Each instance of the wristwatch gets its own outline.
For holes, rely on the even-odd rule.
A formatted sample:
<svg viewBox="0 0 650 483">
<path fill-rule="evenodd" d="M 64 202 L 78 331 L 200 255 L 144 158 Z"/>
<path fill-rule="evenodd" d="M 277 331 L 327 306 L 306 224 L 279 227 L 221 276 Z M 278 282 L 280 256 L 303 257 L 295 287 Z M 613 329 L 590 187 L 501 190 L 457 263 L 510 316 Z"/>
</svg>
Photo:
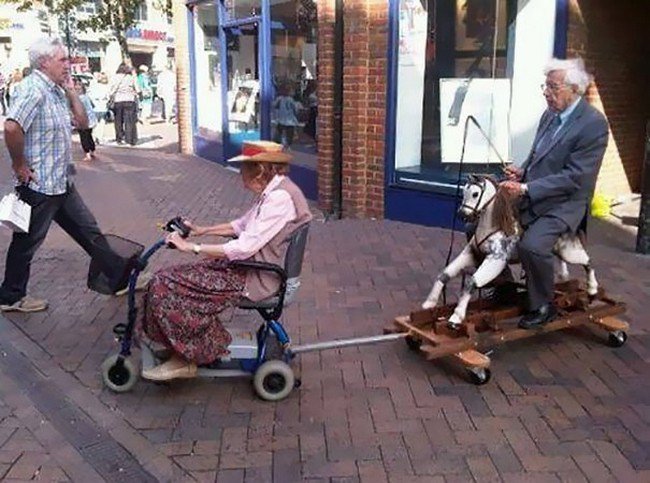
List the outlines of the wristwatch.
<svg viewBox="0 0 650 483">
<path fill-rule="evenodd" d="M 197 255 L 201 253 L 201 248 L 202 250 L 201 244 L 194 244 L 192 248 L 192 252 Z"/>
</svg>

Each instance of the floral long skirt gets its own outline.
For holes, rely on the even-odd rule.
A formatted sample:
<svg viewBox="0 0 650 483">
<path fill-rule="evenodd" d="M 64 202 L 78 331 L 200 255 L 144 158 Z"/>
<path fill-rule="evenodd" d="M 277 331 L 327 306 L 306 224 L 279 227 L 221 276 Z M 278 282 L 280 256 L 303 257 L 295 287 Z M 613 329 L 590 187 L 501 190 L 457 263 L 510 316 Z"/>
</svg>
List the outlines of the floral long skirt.
<svg viewBox="0 0 650 483">
<path fill-rule="evenodd" d="M 208 364 L 228 353 L 227 348 L 231 341 L 231 337 L 219 320 L 218 314 L 235 303 L 240 298 L 244 288 L 245 274 L 243 270 L 228 267 L 226 261 L 218 260 L 208 260 L 195 263 L 175 266 L 158 271 L 151 280 L 144 298 L 144 308 L 143 329 L 148 338 L 170 348 L 184 359 L 199 364 Z"/>
</svg>

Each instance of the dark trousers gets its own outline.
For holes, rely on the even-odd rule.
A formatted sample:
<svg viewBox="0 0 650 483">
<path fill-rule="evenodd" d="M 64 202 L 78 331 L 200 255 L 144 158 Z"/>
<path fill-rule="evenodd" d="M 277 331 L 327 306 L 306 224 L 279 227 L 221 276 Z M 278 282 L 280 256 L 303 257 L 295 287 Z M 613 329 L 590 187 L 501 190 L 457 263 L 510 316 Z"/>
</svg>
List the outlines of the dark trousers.
<svg viewBox="0 0 650 483">
<path fill-rule="evenodd" d="M 309 107 L 309 117 L 307 122 L 304 128 L 304 132 L 313 139 L 316 140 L 316 123 L 317 119 L 318 111 L 317 107 Z"/>
<path fill-rule="evenodd" d="M 88 129 L 79 130 L 79 135 L 82 147 L 85 153 L 94 152 L 96 148 L 92 133 L 92 128 Z"/>
<path fill-rule="evenodd" d="M 2 87 L 4 88 L 0 88 L 0 102 L 2 110 L 2 116 L 6 115 L 7 106 L 6 99 L 6 88 Z"/>
<path fill-rule="evenodd" d="M 135 145 L 137 142 L 137 106 L 136 102 L 114 102 L 115 126 L 116 138 L 117 142 L 121 142 L 125 141 L 131 145 Z"/>
<path fill-rule="evenodd" d="M 521 264 L 526 273 L 526 280 L 528 292 L 529 310 L 537 310 L 543 305 L 553 302 L 554 288 L 554 269 L 555 257 L 553 253 L 554 246 L 560 236 L 568 231 L 569 227 L 560 219 L 548 216 L 541 216 L 526 227 L 518 245 Z"/>
<path fill-rule="evenodd" d="M 26 295 L 30 272 L 31 262 L 37 250 L 44 241 L 52 221 L 56 222 L 67 233 L 89 254 L 93 253 L 93 248 L 97 243 L 105 247 L 106 242 L 98 226 L 96 219 L 86 206 L 74 186 L 70 186 L 66 194 L 50 196 L 31 190 L 23 185 L 17 188 L 22 200 L 28 203 L 32 208 L 29 233 L 14 233 L 6 257 L 5 276 L 4 281 L 0 287 L 0 301 L 11 304 L 21 299 Z"/>
<path fill-rule="evenodd" d="M 294 131 L 294 126 L 291 126 L 278 124 L 276 127 L 276 131 L 274 141 L 279 144 L 283 143 L 282 142 L 283 134 L 285 135 L 287 145 L 289 146 L 293 143 Z"/>
</svg>

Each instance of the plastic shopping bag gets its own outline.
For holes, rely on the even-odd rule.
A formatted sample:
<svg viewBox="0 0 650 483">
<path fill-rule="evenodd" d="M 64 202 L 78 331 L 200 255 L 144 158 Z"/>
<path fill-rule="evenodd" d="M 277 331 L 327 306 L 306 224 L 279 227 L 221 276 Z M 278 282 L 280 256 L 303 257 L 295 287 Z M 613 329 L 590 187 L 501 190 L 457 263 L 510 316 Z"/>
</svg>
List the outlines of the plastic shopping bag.
<svg viewBox="0 0 650 483">
<path fill-rule="evenodd" d="M 31 213 L 31 206 L 25 202 L 21 200 L 15 191 L 4 196 L 0 202 L 0 225 L 5 226 L 16 232 L 27 233 L 29 229 Z"/>
</svg>

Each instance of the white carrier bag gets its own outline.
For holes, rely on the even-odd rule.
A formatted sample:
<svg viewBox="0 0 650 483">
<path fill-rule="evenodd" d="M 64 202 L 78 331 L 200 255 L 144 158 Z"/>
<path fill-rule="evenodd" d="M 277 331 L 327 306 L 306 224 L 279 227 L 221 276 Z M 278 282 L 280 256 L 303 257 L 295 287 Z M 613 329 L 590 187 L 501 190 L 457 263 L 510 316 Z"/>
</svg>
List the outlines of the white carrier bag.
<svg viewBox="0 0 650 483">
<path fill-rule="evenodd" d="M 31 206 L 25 202 L 21 200 L 16 192 L 11 192 L 3 197 L 0 201 L 0 225 L 7 227 L 16 232 L 27 233 L 29 229 L 31 213 Z"/>
</svg>

